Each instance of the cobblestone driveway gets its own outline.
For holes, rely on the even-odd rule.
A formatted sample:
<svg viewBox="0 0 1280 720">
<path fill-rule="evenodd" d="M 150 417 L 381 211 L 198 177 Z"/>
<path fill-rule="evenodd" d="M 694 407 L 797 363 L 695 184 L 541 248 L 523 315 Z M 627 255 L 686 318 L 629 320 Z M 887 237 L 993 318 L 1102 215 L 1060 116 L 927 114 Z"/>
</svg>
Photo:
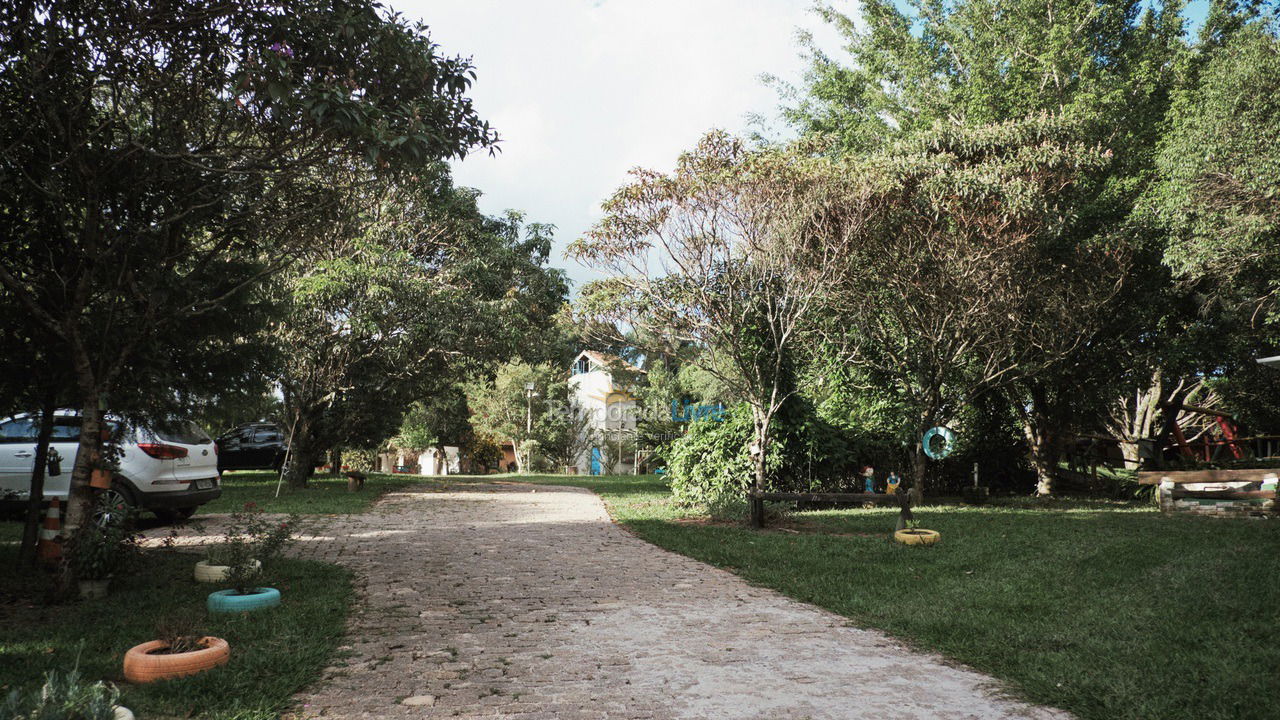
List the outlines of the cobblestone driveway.
<svg viewBox="0 0 1280 720">
<path fill-rule="evenodd" d="M 552 719 L 643 718 L 1066 718 L 1065 714 L 1000 699 L 987 677 L 908 650 L 879 633 L 848 627 L 843 618 L 745 583 L 734 575 L 647 544 L 610 522 L 599 498 L 584 490 L 516 485 L 423 486 L 388 495 L 368 513 L 331 520 L 318 538 L 305 540 L 303 554 L 347 565 L 358 575 L 363 605 L 354 613 L 344 655 L 316 686 L 299 696 L 303 717 L 340 718 L 432 717 Z"/>
</svg>

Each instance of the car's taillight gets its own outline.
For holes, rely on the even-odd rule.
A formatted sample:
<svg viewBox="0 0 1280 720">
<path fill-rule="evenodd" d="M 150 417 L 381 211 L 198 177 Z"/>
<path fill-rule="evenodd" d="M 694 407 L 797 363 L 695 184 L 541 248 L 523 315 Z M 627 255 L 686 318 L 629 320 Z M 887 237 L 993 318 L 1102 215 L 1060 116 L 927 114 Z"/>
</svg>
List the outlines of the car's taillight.
<svg viewBox="0 0 1280 720">
<path fill-rule="evenodd" d="M 187 457 L 188 453 L 187 449 L 182 447 L 171 445 L 156 443 L 138 443 L 138 448 L 151 457 L 158 459 L 173 459 Z"/>
</svg>

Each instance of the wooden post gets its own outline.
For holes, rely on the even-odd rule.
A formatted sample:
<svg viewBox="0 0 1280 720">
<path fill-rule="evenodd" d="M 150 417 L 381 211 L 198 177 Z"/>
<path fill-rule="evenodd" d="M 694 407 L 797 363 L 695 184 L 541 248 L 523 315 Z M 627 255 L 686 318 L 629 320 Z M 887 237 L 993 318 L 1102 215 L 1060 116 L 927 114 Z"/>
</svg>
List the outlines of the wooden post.
<svg viewBox="0 0 1280 720">
<path fill-rule="evenodd" d="M 752 528 L 757 529 L 763 529 L 765 525 L 764 500 L 754 492 L 749 495 L 750 511 L 750 523 Z"/>
</svg>

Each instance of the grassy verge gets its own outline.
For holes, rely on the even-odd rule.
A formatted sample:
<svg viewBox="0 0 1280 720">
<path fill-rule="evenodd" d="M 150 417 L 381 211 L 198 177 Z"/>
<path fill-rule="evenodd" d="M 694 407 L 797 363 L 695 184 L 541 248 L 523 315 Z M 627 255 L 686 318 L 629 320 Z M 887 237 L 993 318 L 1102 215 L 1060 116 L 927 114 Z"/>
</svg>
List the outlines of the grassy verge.
<svg viewBox="0 0 1280 720">
<path fill-rule="evenodd" d="M 511 479 L 586 487 L 602 496 L 615 518 L 639 536 L 658 545 L 732 571 L 755 583 L 847 616 L 858 625 L 882 629 L 916 646 L 933 650 L 1006 681 L 1014 692 L 1028 700 L 1064 708 L 1085 719 L 1150 718 L 1179 719 L 1274 718 L 1280 681 L 1280 526 L 1276 522 L 1161 516 L 1147 505 L 1103 502 L 1013 502 L 992 507 L 936 506 L 918 510 L 922 525 L 942 532 L 942 543 L 930 548 L 906 547 L 886 541 L 896 510 L 850 509 L 795 513 L 777 530 L 756 532 L 740 526 L 708 523 L 671 504 L 666 486 L 658 477 L 531 477 Z"/>
<path fill-rule="evenodd" d="M 307 488 L 294 490 L 285 486 L 281 488 L 279 497 L 275 497 L 277 474 L 270 472 L 226 472 L 222 481 L 223 492 L 221 498 L 200 507 L 199 514 L 226 513 L 240 509 L 248 502 L 253 502 L 268 512 L 312 514 L 345 514 L 362 512 L 385 493 L 424 480 L 419 476 L 383 474 L 369 474 L 364 489 L 356 493 L 348 492 L 346 478 L 317 475 L 311 479 Z"/>
<path fill-rule="evenodd" d="M 340 641 L 352 595 L 350 577 L 343 568 L 313 561 L 277 559 L 272 584 L 283 592 L 284 602 L 279 608 L 234 616 L 207 615 L 203 605 L 211 586 L 198 584 L 190 577 L 195 556 L 163 551 L 146 552 L 141 569 L 118 581 L 108 599 L 56 606 L 41 605 L 31 579 L 12 576 L 13 548 L 0 546 L 0 630 L 0 697 L 15 687 L 37 687 L 47 670 L 69 668 L 77 663 L 86 678 L 117 682 L 122 691 L 122 702 L 141 717 L 194 717 L 224 720 L 262 720 L 278 717 L 293 694 L 318 677 Z M 199 632 L 225 638 L 232 648 L 231 663 L 197 676 L 134 687 L 122 681 L 122 658 L 128 647 L 155 638 L 155 621 L 172 613 L 193 616 Z"/>
</svg>

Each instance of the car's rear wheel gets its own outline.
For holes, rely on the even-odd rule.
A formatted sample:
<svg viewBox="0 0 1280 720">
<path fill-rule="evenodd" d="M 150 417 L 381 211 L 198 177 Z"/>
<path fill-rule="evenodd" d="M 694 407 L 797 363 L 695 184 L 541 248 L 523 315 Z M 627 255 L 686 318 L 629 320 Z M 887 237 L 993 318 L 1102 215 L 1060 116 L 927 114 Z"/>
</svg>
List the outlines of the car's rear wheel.
<svg viewBox="0 0 1280 720">
<path fill-rule="evenodd" d="M 137 502 L 132 491 L 118 480 L 99 495 L 98 503 L 93 516 L 93 520 L 97 525 L 102 526 L 119 522 L 128 522 L 137 509 Z"/>
</svg>

